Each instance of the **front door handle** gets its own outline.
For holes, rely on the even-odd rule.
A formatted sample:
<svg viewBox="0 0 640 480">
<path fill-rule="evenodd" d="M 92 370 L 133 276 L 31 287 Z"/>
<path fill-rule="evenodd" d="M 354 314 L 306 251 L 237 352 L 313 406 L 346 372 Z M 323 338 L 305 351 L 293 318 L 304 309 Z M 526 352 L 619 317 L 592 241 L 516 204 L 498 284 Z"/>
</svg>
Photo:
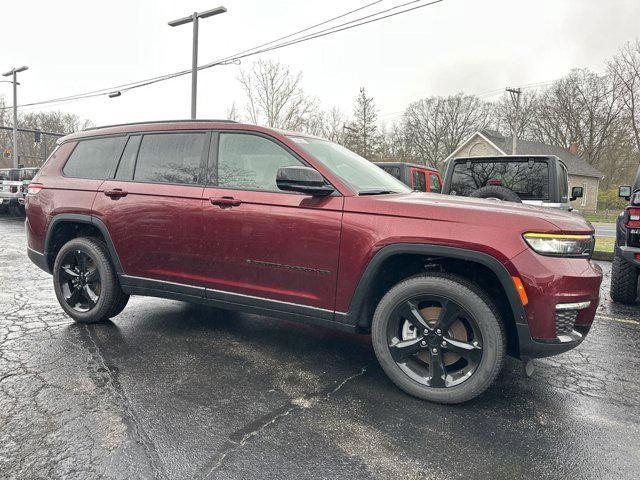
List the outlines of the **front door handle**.
<svg viewBox="0 0 640 480">
<path fill-rule="evenodd" d="M 233 197 L 227 196 L 218 198 L 214 197 L 210 197 L 211 204 L 220 206 L 222 208 L 227 208 L 241 205 L 241 200 L 234 199 Z"/>
<path fill-rule="evenodd" d="M 115 188 L 113 189 L 104 191 L 105 195 L 111 198 L 118 198 L 126 196 L 129 193 L 119 188 Z"/>
</svg>

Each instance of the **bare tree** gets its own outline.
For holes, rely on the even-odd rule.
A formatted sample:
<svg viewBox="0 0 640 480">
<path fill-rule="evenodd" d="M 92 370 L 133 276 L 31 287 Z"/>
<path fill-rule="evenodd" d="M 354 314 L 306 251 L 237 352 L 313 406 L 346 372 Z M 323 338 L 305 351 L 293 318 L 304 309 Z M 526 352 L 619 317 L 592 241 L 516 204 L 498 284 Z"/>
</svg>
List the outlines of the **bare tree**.
<svg viewBox="0 0 640 480">
<path fill-rule="evenodd" d="M 368 97 L 366 93 L 365 87 L 361 87 L 355 103 L 353 119 L 347 127 L 346 141 L 349 147 L 354 151 L 365 158 L 370 159 L 376 154 L 379 147 L 380 137 L 377 123 L 377 110 L 373 97 Z"/>
<path fill-rule="evenodd" d="M 235 100 L 227 110 L 226 113 L 226 119 L 234 121 L 240 121 L 241 119 L 240 114 L 236 106 Z"/>
<path fill-rule="evenodd" d="M 499 132 L 508 136 L 512 135 L 516 122 L 516 111 L 515 106 L 509 95 L 505 94 L 492 106 L 492 128 Z M 526 91 L 521 94 L 518 116 L 516 137 L 520 139 L 525 139 L 530 138 L 531 127 L 534 117 L 538 100 L 535 92 L 528 92 Z"/>
<path fill-rule="evenodd" d="M 419 163 L 437 166 L 467 138 L 476 131 L 485 128 L 490 124 L 492 108 L 489 104 L 483 103 L 477 96 L 459 94 L 446 97 L 428 97 L 411 103 L 406 110 L 403 117 L 403 128 L 408 149 L 413 159 Z"/>
<path fill-rule="evenodd" d="M 292 130 L 304 130 L 317 113 L 317 102 L 305 94 L 301 87 L 301 73 L 293 74 L 288 67 L 278 62 L 266 61 L 258 61 L 253 64 L 250 70 L 242 70 L 239 79 L 247 96 L 246 113 L 248 118 L 252 123 L 265 125 L 269 127 L 280 128 Z"/>
<path fill-rule="evenodd" d="M 608 71 L 615 81 L 621 103 L 624 107 L 625 114 L 632 128 L 637 150 L 640 152 L 640 40 L 635 39 L 635 42 L 629 42 L 619 49 L 618 53 L 608 63 Z"/>
</svg>

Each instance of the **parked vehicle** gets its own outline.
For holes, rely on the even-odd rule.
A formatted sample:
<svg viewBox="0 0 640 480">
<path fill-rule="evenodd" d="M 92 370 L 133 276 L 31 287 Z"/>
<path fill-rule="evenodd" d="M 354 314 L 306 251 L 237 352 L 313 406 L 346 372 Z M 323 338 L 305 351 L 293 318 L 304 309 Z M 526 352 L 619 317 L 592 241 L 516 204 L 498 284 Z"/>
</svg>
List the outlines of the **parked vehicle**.
<svg viewBox="0 0 640 480">
<path fill-rule="evenodd" d="M 39 169 L 38 167 L 26 167 L 20 169 L 19 176 L 21 183 L 20 190 L 22 195 L 18 199 L 18 203 L 24 207 L 25 201 L 25 197 L 28 190 L 29 185 L 37 173 Z"/>
<path fill-rule="evenodd" d="M 374 351 L 384 371 L 397 386 L 416 397 L 443 403 L 461 403 L 482 393 L 498 376 L 507 353 L 525 360 L 557 354 L 578 346 L 589 332 L 598 303 L 602 271 L 591 260 L 595 231 L 584 219 L 566 212 L 474 198 L 438 196 L 416 192 L 366 160 L 339 145 L 317 137 L 226 121 L 186 121 L 135 124 L 97 128 L 66 136 L 32 182 L 26 198 L 28 255 L 35 264 L 53 275 L 54 291 L 64 311 L 74 320 L 87 323 L 100 322 L 120 314 L 131 295 L 156 296 L 279 317 L 352 332 L 371 332 Z"/>
<path fill-rule="evenodd" d="M 23 194 L 21 190 L 22 184 L 20 180 L 20 169 L 0 169 L 0 206 L 2 206 L 2 210 L 7 211 L 13 215 L 20 215 L 22 212 L 17 199 L 22 198 Z"/>
<path fill-rule="evenodd" d="M 614 258 L 612 264 L 610 294 L 613 301 L 625 304 L 634 304 L 637 298 L 638 276 L 640 269 L 640 169 L 639 167 L 633 185 L 619 186 L 619 196 L 630 202 L 616 219 L 616 237 Z"/>
<path fill-rule="evenodd" d="M 403 162 L 376 162 L 375 164 L 415 191 L 440 193 L 442 188 L 442 179 L 439 171 L 422 165 Z"/>
<path fill-rule="evenodd" d="M 563 162 L 556 156 L 525 156 L 511 155 L 509 156 L 481 157 L 467 157 L 453 158 L 448 162 L 443 189 L 444 194 L 492 199 L 568 210 L 572 210 L 570 202 L 583 197 L 583 187 L 573 187 L 569 197 L 569 189 L 567 169 Z"/>
</svg>

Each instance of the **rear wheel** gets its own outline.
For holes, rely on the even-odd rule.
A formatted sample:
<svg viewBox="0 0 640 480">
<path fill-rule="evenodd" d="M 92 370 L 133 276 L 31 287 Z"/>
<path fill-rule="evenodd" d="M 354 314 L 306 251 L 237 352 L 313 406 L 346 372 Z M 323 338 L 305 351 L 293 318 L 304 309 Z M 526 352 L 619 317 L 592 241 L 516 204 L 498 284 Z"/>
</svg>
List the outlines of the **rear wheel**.
<svg viewBox="0 0 640 480">
<path fill-rule="evenodd" d="M 67 314 L 76 321 L 84 323 L 95 323 L 103 321 L 120 313 L 128 300 L 128 296 L 121 289 L 116 274 L 110 261 L 107 249 L 103 242 L 94 238 L 76 238 L 66 243 L 59 251 L 53 267 L 54 289 L 59 302 Z"/>
<path fill-rule="evenodd" d="M 626 304 L 634 304 L 637 297 L 638 273 L 638 269 L 630 263 L 625 261 L 622 257 L 616 255 L 612 263 L 611 283 L 610 290 L 611 299 L 616 302 Z"/>
<path fill-rule="evenodd" d="M 398 387 L 410 394 L 423 399 L 441 403 L 461 403 L 476 397 L 489 387 L 501 370 L 505 349 L 505 340 L 503 326 L 494 307 L 484 292 L 463 278 L 447 274 L 427 274 L 410 278 L 394 286 L 381 300 L 374 315 L 372 330 L 372 339 L 376 355 L 385 372 Z"/>
</svg>

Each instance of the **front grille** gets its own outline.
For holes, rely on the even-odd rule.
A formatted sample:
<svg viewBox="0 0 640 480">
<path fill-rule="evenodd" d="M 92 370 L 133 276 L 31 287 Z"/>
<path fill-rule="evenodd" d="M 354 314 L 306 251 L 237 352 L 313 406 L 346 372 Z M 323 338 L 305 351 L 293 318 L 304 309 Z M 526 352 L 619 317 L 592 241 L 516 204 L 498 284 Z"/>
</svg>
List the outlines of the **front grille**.
<svg viewBox="0 0 640 480">
<path fill-rule="evenodd" d="M 574 324 L 578 314 L 578 310 L 573 309 L 569 310 L 556 310 L 556 325 L 557 335 L 568 334 L 573 330 Z"/>
</svg>

